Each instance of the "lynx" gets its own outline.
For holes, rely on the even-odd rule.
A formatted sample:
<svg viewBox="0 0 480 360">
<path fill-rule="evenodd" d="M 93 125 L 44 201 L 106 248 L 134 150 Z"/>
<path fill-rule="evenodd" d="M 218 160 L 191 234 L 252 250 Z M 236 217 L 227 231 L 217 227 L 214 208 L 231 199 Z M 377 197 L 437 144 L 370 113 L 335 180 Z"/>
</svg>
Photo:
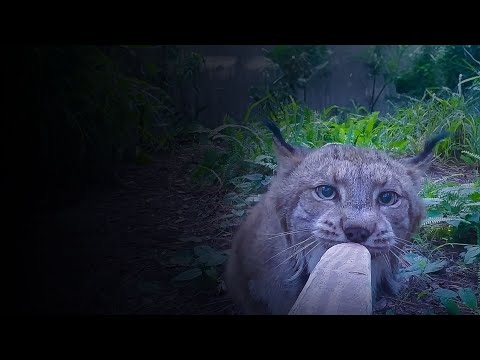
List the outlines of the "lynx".
<svg viewBox="0 0 480 360">
<path fill-rule="evenodd" d="M 315 266 L 328 248 L 342 242 L 356 242 L 365 246 L 371 254 L 371 274 L 373 298 L 382 293 L 397 294 L 400 289 L 398 278 L 399 264 L 398 255 L 417 230 L 425 212 L 419 193 L 425 173 L 431 162 L 435 145 L 448 134 L 443 133 L 426 142 L 423 151 L 415 157 L 396 159 L 386 153 L 377 150 L 338 144 L 329 144 L 317 149 L 292 146 L 286 142 L 277 126 L 271 122 L 266 122 L 273 134 L 273 143 L 278 165 L 276 174 L 268 190 L 253 208 L 234 236 L 232 244 L 232 252 L 226 267 L 225 280 L 229 293 L 242 314 L 288 314 Z"/>
</svg>

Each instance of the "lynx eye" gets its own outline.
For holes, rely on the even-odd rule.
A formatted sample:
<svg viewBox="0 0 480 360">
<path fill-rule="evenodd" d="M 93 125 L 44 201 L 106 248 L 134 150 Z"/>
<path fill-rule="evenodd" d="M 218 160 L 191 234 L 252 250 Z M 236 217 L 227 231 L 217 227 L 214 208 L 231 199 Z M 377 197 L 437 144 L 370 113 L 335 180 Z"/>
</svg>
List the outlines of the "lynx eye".
<svg viewBox="0 0 480 360">
<path fill-rule="evenodd" d="M 318 186 L 315 190 L 316 194 L 322 199 L 329 200 L 333 199 L 336 195 L 337 192 L 336 191 L 332 186 L 326 185 L 321 185 L 323 186 Z"/>
<path fill-rule="evenodd" d="M 381 205 L 385 205 L 389 206 L 394 204 L 396 203 L 398 199 L 398 195 L 394 192 L 393 191 L 389 191 L 385 192 L 379 193 L 378 200 Z"/>
</svg>

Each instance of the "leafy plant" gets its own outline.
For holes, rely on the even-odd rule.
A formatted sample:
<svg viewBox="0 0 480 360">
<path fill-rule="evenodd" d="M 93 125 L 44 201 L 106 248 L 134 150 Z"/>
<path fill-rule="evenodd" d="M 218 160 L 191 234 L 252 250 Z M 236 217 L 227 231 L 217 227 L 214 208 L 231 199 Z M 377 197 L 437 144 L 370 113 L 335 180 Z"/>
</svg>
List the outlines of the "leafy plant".
<svg viewBox="0 0 480 360">
<path fill-rule="evenodd" d="M 428 228 L 435 227 L 445 230 L 445 226 L 450 226 L 449 230 L 447 234 L 449 239 L 454 242 L 471 242 L 473 238 L 480 245 L 480 189 L 477 182 L 458 185 L 446 186 L 429 193 L 434 196 L 426 198 L 427 210 L 427 217 L 422 224 L 426 229 L 428 234 Z M 438 235 L 438 231 L 434 230 L 431 235 Z M 453 227 L 456 231 L 451 231 Z"/>
<path fill-rule="evenodd" d="M 278 125 L 287 142 L 299 146 L 318 147 L 327 143 L 336 142 L 386 150 L 400 156 L 415 154 L 422 150 L 426 139 L 442 130 L 448 130 L 454 135 L 438 144 L 436 154 L 442 159 L 446 159 L 477 162 L 477 154 L 470 151 L 467 139 L 472 139 L 464 119 L 470 119 L 474 126 L 476 119 L 468 110 L 469 100 L 455 94 L 441 97 L 431 93 L 429 97 L 400 108 L 391 114 L 383 115 L 377 112 L 370 113 L 363 107 L 356 107 L 353 111 L 336 106 L 318 111 L 314 111 L 290 98 L 290 102 L 282 104 L 267 115 Z M 225 191 L 224 202 L 229 210 L 219 219 L 222 228 L 234 227 L 248 212 L 250 207 L 257 203 L 261 194 L 266 191 L 276 170 L 276 162 L 272 147 L 272 134 L 258 121 L 254 121 L 259 114 L 252 111 L 267 103 L 267 99 L 254 103 L 243 120 L 239 121 L 226 117 L 223 125 L 213 129 L 197 128 L 198 142 L 205 148 L 196 176 L 219 182 Z M 427 217 L 423 223 L 421 233 L 414 238 L 422 245 L 431 249 L 434 242 L 443 241 L 444 245 L 479 246 L 479 226 L 480 180 L 466 184 L 443 181 L 426 181 L 421 194 L 427 206 Z M 408 266 L 402 270 L 402 276 L 433 276 L 449 266 L 444 256 L 433 260 L 426 256 L 416 254 L 412 251 L 404 256 Z M 456 294 L 456 298 L 443 297 L 442 302 L 452 314 L 468 305 L 474 306 L 466 290 Z M 462 267 L 470 266 L 478 260 L 478 247 L 466 247 Z M 200 272 L 196 270 L 184 275 L 199 277 Z"/>
<path fill-rule="evenodd" d="M 414 96 L 421 97 L 426 90 L 436 90 L 444 88 L 452 90 L 459 84 L 459 75 L 462 74 L 467 78 L 477 75 L 478 63 L 476 59 L 480 58 L 480 46 L 476 45 L 444 45 L 440 46 L 436 45 L 425 45 L 415 54 L 411 66 L 398 77 L 395 82 L 398 93 L 407 93 Z"/>
<path fill-rule="evenodd" d="M 177 274 L 172 280 L 176 282 L 181 282 L 193 280 L 202 277 L 204 279 L 217 281 L 219 276 L 218 267 L 225 263 L 228 257 L 228 251 L 223 251 L 217 250 L 207 245 L 198 245 L 193 248 L 183 251 L 178 251 L 175 255 L 170 258 L 170 264 L 189 268 Z"/>
<path fill-rule="evenodd" d="M 420 276 L 431 273 L 434 273 L 441 270 L 445 268 L 447 264 L 447 260 L 439 260 L 432 262 L 427 258 L 418 254 L 410 252 L 404 255 L 403 257 L 409 264 L 409 266 L 401 270 L 401 275 L 407 279 L 411 276 Z"/>
<path fill-rule="evenodd" d="M 456 291 L 451 290 L 442 288 L 437 288 L 433 293 L 434 295 L 447 310 L 450 315 L 456 315 L 460 314 L 460 309 L 459 305 L 462 304 L 475 314 L 480 314 L 477 298 L 474 291 L 469 288 L 461 288 Z"/>
<path fill-rule="evenodd" d="M 466 252 L 461 254 L 463 256 L 465 264 L 469 265 L 477 261 L 480 261 L 480 245 L 466 245 L 465 248 Z"/>
</svg>

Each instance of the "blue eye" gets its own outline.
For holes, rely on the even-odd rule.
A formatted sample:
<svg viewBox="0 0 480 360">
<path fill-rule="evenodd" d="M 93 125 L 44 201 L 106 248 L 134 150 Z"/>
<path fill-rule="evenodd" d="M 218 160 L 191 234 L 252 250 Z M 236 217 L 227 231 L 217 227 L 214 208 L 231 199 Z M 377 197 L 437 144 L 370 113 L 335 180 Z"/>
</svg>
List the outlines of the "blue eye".
<svg viewBox="0 0 480 360">
<path fill-rule="evenodd" d="M 323 186 L 318 186 L 315 190 L 318 196 L 323 199 L 329 200 L 333 199 L 336 195 L 336 189 L 331 186 L 325 185 L 321 185 Z"/>
<path fill-rule="evenodd" d="M 389 206 L 392 205 L 396 203 L 398 199 L 398 195 L 394 192 L 392 191 L 389 191 L 385 192 L 379 193 L 378 200 L 380 204 Z"/>
</svg>

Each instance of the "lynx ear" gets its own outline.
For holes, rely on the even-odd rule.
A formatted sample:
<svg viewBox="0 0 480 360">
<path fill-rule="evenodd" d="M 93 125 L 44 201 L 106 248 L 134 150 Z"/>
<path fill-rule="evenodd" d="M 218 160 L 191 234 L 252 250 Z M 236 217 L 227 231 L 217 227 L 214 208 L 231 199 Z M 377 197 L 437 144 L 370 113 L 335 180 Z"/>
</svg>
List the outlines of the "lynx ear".
<svg viewBox="0 0 480 360">
<path fill-rule="evenodd" d="M 281 133 L 280 129 L 271 121 L 266 119 L 262 121 L 269 128 L 273 135 L 273 147 L 276 154 L 278 165 L 277 174 L 283 174 L 288 173 L 296 167 L 305 157 L 310 151 L 310 149 L 302 147 L 295 147 L 286 142 Z"/>
<path fill-rule="evenodd" d="M 406 159 L 405 162 L 408 168 L 408 172 L 417 187 L 421 181 L 429 167 L 434 156 L 433 151 L 437 143 L 450 135 L 448 132 L 444 131 L 432 138 L 427 141 L 424 146 L 424 150 L 418 155 L 412 158 Z"/>
</svg>

